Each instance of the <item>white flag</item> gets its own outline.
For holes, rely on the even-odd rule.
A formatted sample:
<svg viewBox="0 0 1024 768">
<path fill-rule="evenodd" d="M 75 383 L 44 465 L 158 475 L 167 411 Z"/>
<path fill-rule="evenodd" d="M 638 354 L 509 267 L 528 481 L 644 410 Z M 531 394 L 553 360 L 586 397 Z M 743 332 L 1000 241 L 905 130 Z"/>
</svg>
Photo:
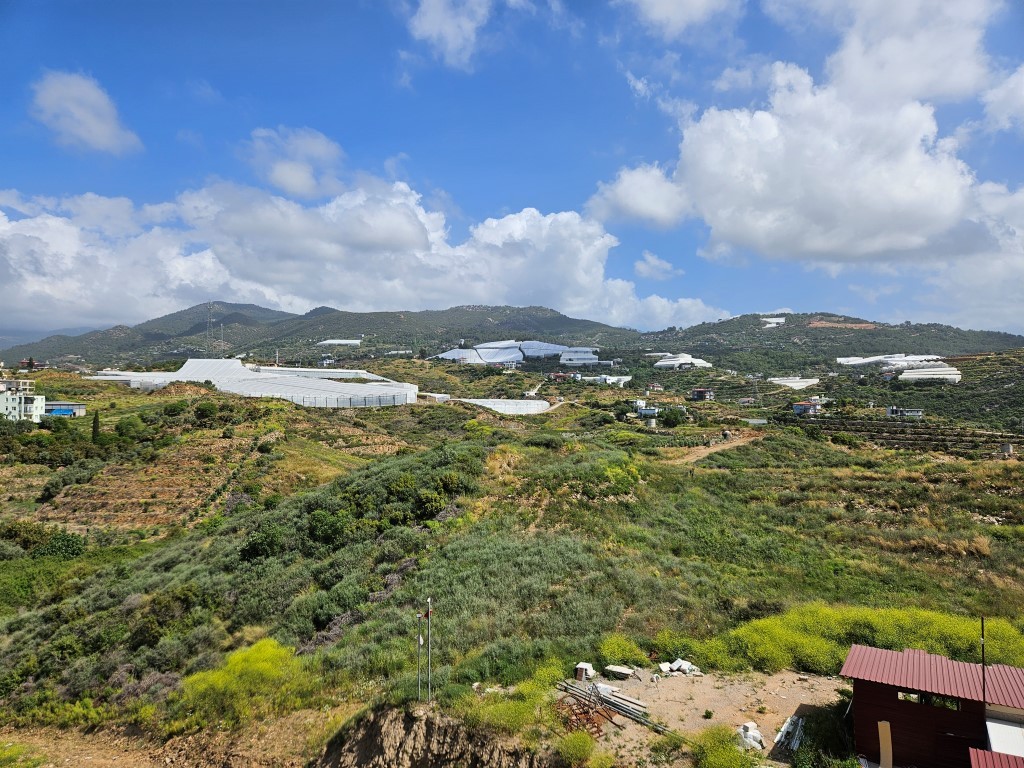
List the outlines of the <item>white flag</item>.
<svg viewBox="0 0 1024 768">
<path fill-rule="evenodd" d="M 422 634 L 420 634 L 419 637 L 419 644 L 421 647 L 424 643 L 424 640 Z"/>
</svg>

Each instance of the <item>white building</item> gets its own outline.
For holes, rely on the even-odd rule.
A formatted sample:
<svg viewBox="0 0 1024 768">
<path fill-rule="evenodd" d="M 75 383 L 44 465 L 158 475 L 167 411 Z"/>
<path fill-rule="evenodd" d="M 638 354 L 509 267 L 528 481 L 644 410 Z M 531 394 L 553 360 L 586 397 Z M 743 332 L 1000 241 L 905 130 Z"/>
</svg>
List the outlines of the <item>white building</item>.
<svg viewBox="0 0 1024 768">
<path fill-rule="evenodd" d="M 941 357 L 937 355 L 909 355 L 901 353 L 862 357 L 843 357 L 835 358 L 838 364 L 850 366 L 862 366 L 876 364 L 881 364 L 891 369 L 916 367 L 920 364 L 941 361 Z"/>
<path fill-rule="evenodd" d="M 361 343 L 361 339 L 327 339 L 317 343 L 317 346 L 353 346 L 358 347 Z"/>
<path fill-rule="evenodd" d="M 711 368 L 712 364 L 702 359 L 693 357 L 685 352 L 665 357 L 654 363 L 654 368 L 667 369 Z"/>
<path fill-rule="evenodd" d="M 449 360 L 465 364 L 488 365 L 497 365 L 512 362 L 521 362 L 530 358 L 560 357 L 560 363 L 567 365 L 612 365 L 611 361 L 598 361 L 596 356 L 597 348 L 587 347 L 573 347 L 536 341 L 505 340 L 479 344 L 471 348 L 455 348 L 435 356 L 435 358 Z M 570 359 L 577 362 L 565 362 Z"/>
<path fill-rule="evenodd" d="M 30 420 L 38 424 L 45 413 L 45 397 L 34 395 L 34 380 L 2 379 L 0 383 L 0 415 L 7 419 L 16 421 L 23 420 Z"/>
<path fill-rule="evenodd" d="M 888 417 L 899 418 L 914 418 L 919 419 L 923 418 L 923 409 L 917 408 L 908 408 L 893 406 L 891 405 L 886 407 L 886 414 Z"/>
<path fill-rule="evenodd" d="M 302 406 L 336 408 L 374 407 L 413 404 L 417 401 L 418 386 L 375 377 L 367 383 L 331 380 L 351 371 L 263 366 L 245 367 L 239 360 L 205 359 L 189 359 L 177 372 L 164 372 L 102 371 L 90 379 L 123 383 L 135 388 L 146 390 L 158 389 L 173 382 L 199 382 L 210 381 L 218 390 L 248 397 L 266 397 L 288 400 Z"/>
<path fill-rule="evenodd" d="M 601 363 L 597 356 L 591 348 L 572 348 L 560 354 L 559 365 L 570 366 L 595 366 Z"/>
<path fill-rule="evenodd" d="M 915 368 L 903 370 L 899 377 L 900 381 L 918 382 L 927 381 L 941 381 L 955 384 L 960 382 L 962 378 L 962 374 L 958 369 L 944 365 L 943 367 L 925 368 Z"/>
<path fill-rule="evenodd" d="M 816 378 L 784 377 L 773 377 L 768 379 L 768 382 L 796 390 L 804 389 L 819 383 L 820 379 Z"/>
</svg>

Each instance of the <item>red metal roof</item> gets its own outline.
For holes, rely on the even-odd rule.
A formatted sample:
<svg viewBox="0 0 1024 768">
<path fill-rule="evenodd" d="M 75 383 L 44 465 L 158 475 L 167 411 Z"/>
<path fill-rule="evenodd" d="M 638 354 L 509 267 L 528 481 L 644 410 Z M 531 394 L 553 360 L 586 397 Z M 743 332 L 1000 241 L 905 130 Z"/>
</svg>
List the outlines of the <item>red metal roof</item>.
<svg viewBox="0 0 1024 768">
<path fill-rule="evenodd" d="M 857 645 L 852 645 L 840 674 L 845 677 L 890 685 L 910 690 L 949 696 L 982 702 L 982 669 L 980 664 L 954 661 L 942 656 L 915 649 L 908 649 L 900 652 Z M 1024 710 L 1024 669 L 1003 665 L 987 665 L 986 670 L 986 703 Z"/>
<path fill-rule="evenodd" d="M 970 758 L 971 768 L 1024 768 L 1024 757 L 970 748 L 969 752 Z"/>
</svg>

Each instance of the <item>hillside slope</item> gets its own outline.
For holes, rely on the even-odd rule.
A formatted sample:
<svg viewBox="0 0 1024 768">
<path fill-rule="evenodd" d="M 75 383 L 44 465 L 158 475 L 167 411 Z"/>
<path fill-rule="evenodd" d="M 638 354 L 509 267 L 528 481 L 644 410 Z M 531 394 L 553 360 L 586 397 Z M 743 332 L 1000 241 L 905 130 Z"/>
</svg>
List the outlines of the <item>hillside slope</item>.
<svg viewBox="0 0 1024 768">
<path fill-rule="evenodd" d="M 1024 336 L 1001 332 L 966 330 L 947 325 L 906 323 L 894 325 L 827 313 L 785 315 L 785 324 L 767 329 L 761 315 L 749 314 L 716 323 L 705 323 L 683 329 L 673 329 L 643 334 L 644 343 L 665 351 L 685 351 L 708 360 L 721 367 L 768 374 L 797 373 L 823 367 L 834 367 L 836 356 L 865 356 L 893 353 L 955 355 L 998 351 L 1024 347 Z"/>
<path fill-rule="evenodd" d="M 469 344 L 508 338 L 533 338 L 570 344 L 587 344 L 597 346 L 636 346 L 640 333 L 588 320 L 574 319 L 544 307 L 462 306 L 444 310 L 356 313 L 321 307 L 299 316 L 250 305 L 216 302 L 211 305 L 203 304 L 131 327 L 120 326 L 75 337 L 58 336 L 0 351 L 0 359 L 16 360 L 31 357 L 43 362 L 74 356 L 94 365 L 146 364 L 162 358 L 206 354 L 222 356 L 246 353 L 269 359 L 279 354 L 283 360 L 314 361 L 326 350 L 315 343 L 328 338 L 363 338 L 362 349 L 355 352 L 343 348 L 339 354 L 364 356 L 400 348 L 418 351 L 423 347 L 432 353 L 451 347 L 464 338 Z"/>
</svg>

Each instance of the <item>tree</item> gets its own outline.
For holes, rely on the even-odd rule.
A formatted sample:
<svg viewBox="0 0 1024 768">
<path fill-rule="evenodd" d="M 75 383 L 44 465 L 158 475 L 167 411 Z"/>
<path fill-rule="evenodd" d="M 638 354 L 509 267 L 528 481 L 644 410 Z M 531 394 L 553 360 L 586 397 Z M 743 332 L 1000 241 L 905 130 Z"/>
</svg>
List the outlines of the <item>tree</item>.
<svg viewBox="0 0 1024 768">
<path fill-rule="evenodd" d="M 27 364 L 27 369 L 30 371 L 34 370 L 35 364 L 34 358 L 30 356 L 28 359 Z"/>
<path fill-rule="evenodd" d="M 100 431 L 100 427 L 99 412 L 94 410 L 94 417 L 93 415 L 91 438 L 92 442 L 94 443 L 98 442 Z"/>
<path fill-rule="evenodd" d="M 665 408 L 660 415 L 663 427 L 672 428 L 677 427 L 683 423 L 685 419 L 684 412 L 678 408 Z"/>
</svg>

